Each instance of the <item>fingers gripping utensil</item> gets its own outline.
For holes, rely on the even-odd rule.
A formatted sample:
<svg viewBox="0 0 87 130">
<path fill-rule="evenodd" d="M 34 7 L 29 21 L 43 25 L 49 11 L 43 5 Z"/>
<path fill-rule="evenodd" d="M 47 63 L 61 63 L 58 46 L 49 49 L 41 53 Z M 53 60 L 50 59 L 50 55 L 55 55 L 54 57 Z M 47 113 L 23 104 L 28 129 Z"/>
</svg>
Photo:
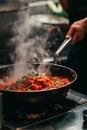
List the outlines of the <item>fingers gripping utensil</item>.
<svg viewBox="0 0 87 130">
<path fill-rule="evenodd" d="M 71 36 L 69 39 L 65 39 L 58 49 L 57 50 L 54 55 L 54 63 L 57 63 L 59 54 L 60 54 L 65 47 L 71 42 L 72 38 Z"/>
</svg>

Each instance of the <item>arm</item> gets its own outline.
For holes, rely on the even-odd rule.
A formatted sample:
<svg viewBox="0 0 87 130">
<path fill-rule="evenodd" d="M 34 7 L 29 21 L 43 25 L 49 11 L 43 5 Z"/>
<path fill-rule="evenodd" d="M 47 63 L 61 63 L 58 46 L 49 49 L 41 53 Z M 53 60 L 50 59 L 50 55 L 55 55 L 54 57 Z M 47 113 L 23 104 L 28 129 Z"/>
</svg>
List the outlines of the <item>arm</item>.
<svg viewBox="0 0 87 130">
<path fill-rule="evenodd" d="M 66 38 L 68 38 L 72 37 L 72 44 L 73 44 L 78 41 L 83 40 L 84 37 L 87 32 L 87 17 L 85 18 L 80 20 L 73 23 L 70 27 L 68 32 L 66 36 Z"/>
</svg>

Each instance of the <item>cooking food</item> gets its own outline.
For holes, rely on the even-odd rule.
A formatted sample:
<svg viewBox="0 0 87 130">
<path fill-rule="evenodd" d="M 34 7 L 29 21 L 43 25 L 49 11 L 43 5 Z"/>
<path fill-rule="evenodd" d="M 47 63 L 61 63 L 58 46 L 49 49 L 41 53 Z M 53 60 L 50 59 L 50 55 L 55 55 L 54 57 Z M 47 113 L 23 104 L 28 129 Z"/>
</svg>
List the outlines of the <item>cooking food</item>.
<svg viewBox="0 0 87 130">
<path fill-rule="evenodd" d="M 2 92 L 3 96 L 3 104 L 7 104 L 10 108 L 12 106 L 16 107 L 19 106 L 19 107 L 23 105 L 24 106 L 32 106 L 33 108 L 36 106 L 40 107 L 41 105 L 45 106 L 49 104 L 53 103 L 57 100 L 59 100 L 59 101 L 66 96 L 69 91 L 73 86 L 75 81 L 77 78 L 77 73 L 73 70 L 72 69 L 65 66 L 49 63 L 24 63 L 19 64 L 7 65 L 0 68 L 0 92 Z M 35 81 L 36 81 L 39 80 L 38 83 L 40 83 L 42 88 L 34 87 L 35 84 L 37 86 Z M 32 79 L 34 78 L 34 80 L 32 80 L 30 80 L 34 82 L 34 84 L 31 81 L 31 84 L 29 84 L 28 80 L 29 76 Z M 36 78 L 40 76 L 42 77 L 40 78 Z M 29 85 L 27 85 L 28 83 Z M 32 84 L 32 86 L 30 85 Z M 49 85 L 50 83 L 50 87 Z M 35 89 L 36 88 L 38 89 Z"/>
<path fill-rule="evenodd" d="M 19 79 L 17 81 L 13 81 L 15 80 L 7 77 L 5 77 L 3 78 L 1 83 L 0 84 L 0 88 L 1 90 L 5 90 L 5 89 L 7 90 L 19 92 L 19 91 L 22 92 L 20 91 L 25 92 L 27 92 L 39 90 L 47 90 L 55 88 L 59 88 L 65 85 L 68 85 L 71 81 L 70 79 L 66 77 L 60 76 L 45 75 L 44 73 L 37 73 L 32 72 L 28 73 L 29 74 L 23 76 Z"/>
</svg>

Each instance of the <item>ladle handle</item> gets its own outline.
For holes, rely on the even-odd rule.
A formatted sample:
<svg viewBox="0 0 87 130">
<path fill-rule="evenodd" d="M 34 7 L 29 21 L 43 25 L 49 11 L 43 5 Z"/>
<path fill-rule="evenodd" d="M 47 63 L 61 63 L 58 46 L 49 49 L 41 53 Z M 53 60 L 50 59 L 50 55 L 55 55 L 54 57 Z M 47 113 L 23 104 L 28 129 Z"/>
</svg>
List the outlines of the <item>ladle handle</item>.
<svg viewBox="0 0 87 130">
<path fill-rule="evenodd" d="M 54 63 L 57 63 L 58 57 L 59 55 L 66 46 L 71 42 L 72 38 L 71 36 L 69 39 L 65 39 L 58 49 L 57 50 L 54 55 Z"/>
</svg>

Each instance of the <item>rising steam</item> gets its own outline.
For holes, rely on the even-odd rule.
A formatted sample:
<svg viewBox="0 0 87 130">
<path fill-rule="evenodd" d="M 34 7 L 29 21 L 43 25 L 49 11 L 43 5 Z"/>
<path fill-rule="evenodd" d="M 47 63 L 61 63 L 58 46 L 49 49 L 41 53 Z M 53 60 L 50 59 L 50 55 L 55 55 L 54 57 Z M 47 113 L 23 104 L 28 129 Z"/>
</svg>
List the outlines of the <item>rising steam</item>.
<svg viewBox="0 0 87 130">
<path fill-rule="evenodd" d="M 45 50 L 46 42 L 48 34 L 47 33 L 43 35 L 40 34 L 42 33 L 37 33 L 39 32 L 33 29 L 36 28 L 39 30 L 39 29 L 42 25 L 38 23 L 37 23 L 31 19 L 30 15 L 30 11 L 28 8 L 27 10 L 19 11 L 18 14 L 18 19 L 14 22 L 13 31 L 14 36 L 12 37 L 11 42 L 11 43 L 15 45 L 15 49 L 14 53 L 11 56 L 11 58 L 15 65 L 16 64 L 22 63 L 25 64 L 27 62 L 41 62 L 44 57 L 48 55 L 48 54 Z M 16 76 L 21 73 L 25 74 L 27 67 L 26 69 L 26 64 L 25 67 L 24 65 L 22 69 L 20 66 L 20 69 L 16 67 L 14 69 L 14 75 L 16 75 Z"/>
</svg>

